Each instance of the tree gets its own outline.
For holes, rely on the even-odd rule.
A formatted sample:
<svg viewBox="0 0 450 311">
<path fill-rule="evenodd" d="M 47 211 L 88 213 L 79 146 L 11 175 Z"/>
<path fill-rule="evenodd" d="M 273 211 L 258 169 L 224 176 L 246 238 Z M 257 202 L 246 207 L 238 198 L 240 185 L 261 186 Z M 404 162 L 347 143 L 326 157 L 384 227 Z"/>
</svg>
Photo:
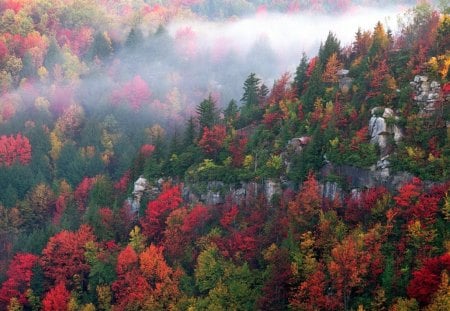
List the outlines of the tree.
<svg viewBox="0 0 450 311">
<path fill-rule="evenodd" d="M 343 242 L 334 248 L 333 248 L 331 253 L 332 259 L 328 265 L 329 272 L 332 279 L 332 283 L 336 289 L 336 296 L 341 299 L 341 306 L 346 310 L 348 310 L 350 300 L 353 290 L 364 285 L 364 276 L 366 275 L 369 261 L 369 255 L 359 247 L 356 240 L 351 236 L 346 238 Z"/>
<path fill-rule="evenodd" d="M 311 311 L 316 310 L 337 310 L 341 309 L 341 305 L 336 296 L 332 294 L 327 294 L 327 291 L 330 287 L 330 283 L 325 272 L 325 268 L 321 263 L 317 268 L 308 278 L 297 287 L 289 301 L 290 306 L 294 309 Z"/>
<path fill-rule="evenodd" d="M 97 57 L 100 59 L 105 59 L 109 57 L 113 52 L 112 44 L 110 38 L 106 32 L 99 32 L 94 36 L 94 40 L 91 46 L 90 56 L 93 59 Z"/>
<path fill-rule="evenodd" d="M 308 62 L 308 58 L 305 52 L 304 53 L 303 51 L 301 60 L 299 65 L 297 66 L 294 78 L 293 86 L 294 85 L 296 91 L 297 97 L 300 97 L 303 93 L 306 87 L 307 77 Z"/>
<path fill-rule="evenodd" d="M 215 158 L 219 152 L 223 147 L 224 142 L 226 137 L 226 128 L 222 125 L 214 125 L 210 130 L 207 126 L 203 128 L 203 134 L 201 138 L 198 143 L 206 155 L 211 156 L 211 157 Z"/>
<path fill-rule="evenodd" d="M 219 119 L 219 111 L 214 100 L 210 94 L 207 99 L 205 99 L 196 107 L 197 117 L 198 123 L 201 129 L 200 136 L 201 137 L 203 133 L 204 127 L 211 128 L 218 123 Z"/>
<path fill-rule="evenodd" d="M 182 201 L 181 195 L 181 191 L 179 186 L 174 186 L 168 188 L 160 194 L 157 199 L 148 203 L 145 215 L 140 221 L 143 229 L 143 233 L 150 239 L 154 241 L 158 241 L 161 240 L 166 220 L 171 211 L 179 207 L 179 206 Z"/>
<path fill-rule="evenodd" d="M 4 135 L 0 136 L 0 166 L 10 166 L 17 162 L 23 165 L 28 164 L 31 160 L 31 146 L 29 141 L 27 137 L 22 136 L 19 132 L 16 136 L 11 135 L 9 136 Z"/>
<path fill-rule="evenodd" d="M 377 22 L 377 23 L 374 29 L 372 37 L 372 45 L 370 46 L 369 53 L 368 55 L 372 58 L 373 58 L 378 55 L 382 55 L 383 53 L 387 48 L 389 44 L 389 39 L 385 30 L 381 22 Z"/>
<path fill-rule="evenodd" d="M 70 297 L 70 293 L 66 288 L 63 282 L 59 282 L 55 287 L 51 288 L 49 292 L 46 293 L 42 302 L 44 311 L 68 311 L 68 304 Z"/>
<path fill-rule="evenodd" d="M 421 305 L 425 305 L 430 303 L 434 294 L 438 291 L 440 284 L 441 278 L 441 274 L 445 271 L 450 271 L 450 254 L 448 253 L 441 256 L 433 258 L 426 259 L 423 263 L 423 265 L 420 269 L 413 272 L 413 278 L 408 285 L 407 290 L 408 296 L 416 299 Z"/>
<path fill-rule="evenodd" d="M 77 279 L 82 281 L 87 279 L 90 268 L 85 256 L 87 242 L 95 240 L 92 229 L 86 225 L 82 225 L 77 232 L 62 231 L 51 238 L 42 252 L 40 263 L 44 271 L 45 276 L 57 284 L 61 283 L 70 286 L 74 286 L 76 278 Z"/>
<path fill-rule="evenodd" d="M 426 310 L 428 311 L 432 311 L 447 310 L 450 308 L 450 286 L 448 274 L 445 270 L 441 275 L 441 282 L 438 291 L 435 293 L 431 302 L 428 306 Z"/>
<path fill-rule="evenodd" d="M 360 57 L 364 57 L 367 54 L 372 43 L 372 39 L 371 34 L 369 31 L 364 31 L 363 33 L 359 27 L 358 30 L 355 36 L 355 41 L 353 42 L 352 49 L 353 58 L 356 59 Z"/>
<path fill-rule="evenodd" d="M 195 236 L 202 235 L 202 229 L 207 223 L 211 216 L 210 212 L 208 208 L 200 204 L 194 206 L 190 212 L 186 216 L 183 220 L 183 223 L 180 229 L 185 234 L 191 237 L 193 240 Z"/>
<path fill-rule="evenodd" d="M 143 43 L 144 39 L 142 31 L 139 28 L 133 27 L 128 34 L 128 35 L 125 42 L 125 47 L 126 47 L 132 50 L 136 49 L 137 47 Z"/>
<path fill-rule="evenodd" d="M 54 207 L 55 200 L 55 196 L 53 192 L 49 186 L 43 183 L 40 183 L 33 188 L 27 195 L 26 200 L 20 207 L 21 212 L 23 220 L 23 226 L 28 229 L 30 229 L 43 226 L 50 217 L 53 211 Z"/>
<path fill-rule="evenodd" d="M 303 183 L 302 187 L 295 200 L 295 201 L 289 203 L 288 208 L 288 212 L 291 217 L 293 226 L 298 225 L 304 228 L 308 228 L 313 226 L 317 221 L 317 217 L 320 209 L 322 205 L 322 198 L 318 182 L 311 171 L 308 175 L 307 180 Z"/>
<path fill-rule="evenodd" d="M 266 270 L 266 278 L 263 283 L 262 290 L 263 295 L 258 299 L 257 303 L 258 309 L 265 310 L 279 310 L 286 309 L 288 302 L 289 292 L 291 288 L 292 276 L 292 270 L 289 255 L 286 249 L 280 249 L 273 243 L 264 253 L 264 258 L 268 264 Z"/>
<path fill-rule="evenodd" d="M 237 135 L 231 142 L 229 146 L 229 150 L 232 156 L 232 165 L 236 167 L 241 167 L 244 161 L 245 153 L 248 141 L 248 137 L 241 135 Z"/>
<path fill-rule="evenodd" d="M 159 247 L 152 244 L 140 254 L 139 258 L 140 266 L 140 270 L 142 274 L 146 279 L 150 286 L 151 294 L 151 298 L 148 306 L 151 306 L 160 310 L 168 309 L 175 304 L 177 298 L 180 294 L 178 283 L 179 272 L 172 269 L 166 262 L 163 255 L 163 247 Z"/>
<path fill-rule="evenodd" d="M 326 64 L 326 63 L 332 54 L 336 53 L 338 57 L 340 54 L 340 42 L 335 35 L 330 31 L 324 44 L 321 44 L 319 51 L 319 59 L 321 64 Z"/>
<path fill-rule="evenodd" d="M 333 53 L 329 58 L 326 63 L 325 69 L 322 76 L 323 82 L 328 83 L 337 83 L 338 81 L 338 77 L 337 73 L 341 68 L 342 70 L 342 65 L 339 61 L 337 57 L 337 53 Z"/>
<path fill-rule="evenodd" d="M 255 73 L 251 73 L 245 81 L 243 87 L 244 91 L 243 95 L 241 99 L 242 105 L 240 110 L 239 127 L 243 127 L 251 123 L 252 121 L 259 120 L 262 116 L 263 111 L 259 105 L 259 101 L 260 85 L 261 81 L 256 75 Z"/>
<path fill-rule="evenodd" d="M 17 253 L 14 257 L 10 264 L 6 274 L 8 278 L 2 285 L 0 289 L 0 305 L 4 310 L 10 302 L 12 298 L 16 298 L 18 303 L 22 305 L 27 302 L 26 292 L 30 287 L 33 274 L 33 268 L 38 260 L 38 256 L 28 253 Z"/>
<path fill-rule="evenodd" d="M 186 130 L 185 130 L 182 144 L 185 148 L 189 147 L 193 145 L 195 140 L 197 137 L 195 121 L 194 117 L 191 116 L 188 120 L 187 123 Z"/>
<path fill-rule="evenodd" d="M 150 90 L 146 81 L 142 79 L 140 75 L 136 75 L 132 80 L 124 84 L 120 89 L 113 92 L 112 96 L 112 100 L 116 105 L 121 104 L 128 104 L 133 111 L 140 111 L 144 105 L 144 104 L 149 103 L 152 94 Z"/>
<path fill-rule="evenodd" d="M 303 97 L 304 105 L 304 113 L 312 112 L 315 103 L 317 99 L 321 97 L 323 93 L 322 70 L 322 64 L 317 58 L 313 58 L 310 62 L 307 73 L 310 76 L 308 81 L 306 90 Z"/>
<path fill-rule="evenodd" d="M 373 106 L 380 105 L 385 105 L 390 103 L 395 96 L 397 85 L 395 79 L 390 75 L 389 70 L 386 59 L 382 59 L 377 65 L 369 74 L 371 79 L 369 84 L 370 90 L 367 95 L 368 98 L 374 98 L 375 102 L 374 102 Z"/>
<path fill-rule="evenodd" d="M 224 120 L 227 127 L 234 127 L 235 123 L 237 120 L 239 116 L 239 109 L 234 99 L 232 99 L 229 103 L 227 107 L 224 111 Z"/>
</svg>

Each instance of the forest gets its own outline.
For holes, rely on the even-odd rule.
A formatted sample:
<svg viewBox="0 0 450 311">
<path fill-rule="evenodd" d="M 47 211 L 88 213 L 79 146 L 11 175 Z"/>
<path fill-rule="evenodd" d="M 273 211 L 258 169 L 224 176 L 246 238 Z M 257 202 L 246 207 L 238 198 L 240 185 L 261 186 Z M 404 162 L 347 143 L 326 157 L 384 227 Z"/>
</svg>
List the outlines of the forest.
<svg viewBox="0 0 450 311">
<path fill-rule="evenodd" d="M 235 0 L 0 0 L 0 311 L 41 310 L 47 311 L 208 310 L 336 310 L 437 311 L 450 309 L 450 5 L 449 1 L 398 1 L 394 8 L 388 0 Z M 259 32 L 262 20 L 287 22 L 279 27 L 287 43 Z M 327 32 L 319 39 L 306 25 L 316 18 Z M 381 18 L 388 10 L 399 12 L 394 26 Z M 379 20 L 370 25 L 356 25 L 372 11 Z"/>
</svg>

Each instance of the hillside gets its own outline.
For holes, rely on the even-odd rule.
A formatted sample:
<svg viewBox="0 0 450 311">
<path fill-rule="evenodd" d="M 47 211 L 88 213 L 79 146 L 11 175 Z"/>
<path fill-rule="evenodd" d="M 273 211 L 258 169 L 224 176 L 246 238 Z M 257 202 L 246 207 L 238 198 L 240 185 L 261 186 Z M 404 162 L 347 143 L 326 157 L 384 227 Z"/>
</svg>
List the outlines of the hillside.
<svg viewBox="0 0 450 311">
<path fill-rule="evenodd" d="M 172 1 L 3 0 L 0 9 L 0 310 L 446 310 L 450 308 L 450 9 L 444 0 L 439 6 L 423 3 L 403 11 L 412 1 L 400 1 L 403 12 L 394 31 L 384 22 L 375 22 L 369 29 L 351 28 L 352 42 L 341 41 L 338 33 L 347 37 L 351 14 L 366 14 L 364 7 L 374 1 Z M 311 17 L 337 30 L 322 38 L 305 32 Z M 274 34 L 261 35 L 262 19 L 271 25 L 278 19 L 287 22 Z M 304 53 L 288 51 L 298 44 L 297 32 L 303 43 Z M 296 54 L 296 69 L 282 73 L 290 63 Z M 284 30 L 286 45 L 275 38 Z M 373 8 L 375 16 L 385 11 Z M 384 7 L 389 1 L 375 1 Z"/>
</svg>

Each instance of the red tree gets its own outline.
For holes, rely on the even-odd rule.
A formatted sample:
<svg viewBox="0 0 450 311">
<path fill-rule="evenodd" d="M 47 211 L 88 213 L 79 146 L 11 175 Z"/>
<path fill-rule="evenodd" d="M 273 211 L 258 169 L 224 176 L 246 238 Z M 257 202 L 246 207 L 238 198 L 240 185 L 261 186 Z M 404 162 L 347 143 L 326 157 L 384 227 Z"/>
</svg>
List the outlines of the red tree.
<svg viewBox="0 0 450 311">
<path fill-rule="evenodd" d="M 46 294 L 42 302 L 43 308 L 44 311 L 66 311 L 68 306 L 69 298 L 70 300 L 70 295 L 69 291 L 65 288 L 64 282 L 60 282 L 48 292 Z"/>
<path fill-rule="evenodd" d="M 30 286 L 31 279 L 33 274 L 32 269 L 36 263 L 38 258 L 37 256 L 32 254 L 26 253 L 19 253 L 14 256 L 8 269 L 7 274 L 8 279 L 5 281 L 0 289 L 0 305 L 1 309 L 5 309 L 8 304 L 13 297 L 18 298 L 20 303 L 25 304 L 27 301 L 25 293 Z"/>
<path fill-rule="evenodd" d="M 165 227 L 165 222 L 170 212 L 177 208 L 182 201 L 181 195 L 181 191 L 179 186 L 169 187 L 169 188 L 162 192 L 156 200 L 149 202 L 143 218 L 141 218 L 140 222 L 142 226 L 144 234 L 151 239 L 158 241 L 161 239 L 163 231 Z"/>
<path fill-rule="evenodd" d="M 45 276 L 53 280 L 57 283 L 62 282 L 68 285 L 72 284 L 73 277 L 76 275 L 82 278 L 87 277 L 90 267 L 85 257 L 85 246 L 87 242 L 94 241 L 95 238 L 90 227 L 86 225 L 82 225 L 79 230 L 75 232 L 63 231 L 50 238 L 46 246 L 42 252 L 42 257 L 40 262 L 44 271 Z"/>
<path fill-rule="evenodd" d="M 224 228 L 229 229 L 234 222 L 235 222 L 237 215 L 239 212 L 237 205 L 233 205 L 229 211 L 224 212 L 222 218 L 220 219 L 220 223 Z"/>
<path fill-rule="evenodd" d="M 445 270 L 450 272 L 450 252 L 441 256 L 435 258 L 431 258 L 425 261 L 420 269 L 414 272 L 413 273 L 413 278 L 410 282 L 407 288 L 407 292 L 409 296 L 416 299 L 420 303 L 424 305 L 428 304 L 433 296 L 434 293 L 438 290 L 440 283 L 441 277 L 441 273 Z"/>
<path fill-rule="evenodd" d="M 332 259 L 328 265 L 329 272 L 332 278 L 332 282 L 337 291 L 335 296 L 340 299 L 345 310 L 347 310 L 352 292 L 357 288 L 363 285 L 363 278 L 367 272 L 369 257 L 368 253 L 360 249 L 353 237 L 348 237 L 331 251 Z"/>
<path fill-rule="evenodd" d="M 211 217 L 208 208 L 202 205 L 199 204 L 194 207 L 184 219 L 183 224 L 181 227 L 182 231 L 187 234 L 191 234 L 200 231 L 200 230 Z"/>
<path fill-rule="evenodd" d="M 145 157 L 149 157 L 154 151 L 156 146 L 148 144 L 143 144 L 140 149 L 140 153 Z"/>
<path fill-rule="evenodd" d="M 85 209 L 90 190 L 91 190 L 94 185 L 96 181 L 96 177 L 85 177 L 80 183 L 77 187 L 74 192 L 74 198 L 78 206 L 79 211 L 80 210 L 84 210 Z"/>
<path fill-rule="evenodd" d="M 28 138 L 23 136 L 19 133 L 15 137 L 12 135 L 8 136 L 2 135 L 0 138 L 0 165 L 10 166 L 17 162 L 23 165 L 25 165 L 29 163 L 31 159 L 31 146 Z"/>
<path fill-rule="evenodd" d="M 245 151 L 248 141 L 247 137 L 243 136 L 238 136 L 234 138 L 229 147 L 229 150 L 232 156 L 232 162 L 233 166 L 238 167 L 242 166 L 244 159 Z"/>
<path fill-rule="evenodd" d="M 324 271 L 324 266 L 320 264 L 315 272 L 310 275 L 307 279 L 298 286 L 290 300 L 290 306 L 295 309 L 311 311 L 318 310 L 340 310 L 342 307 L 340 303 L 335 295 L 327 295 L 326 293 L 328 288 L 330 287 L 330 283 Z"/>
<path fill-rule="evenodd" d="M 318 182 L 312 172 L 309 172 L 307 180 L 303 184 L 301 189 L 296 198 L 295 201 L 289 203 L 288 208 L 289 215 L 291 216 L 294 223 L 306 226 L 311 226 L 314 222 L 319 210 L 322 205 L 322 198 Z"/>
<path fill-rule="evenodd" d="M 114 104 L 128 103 L 133 110 L 137 111 L 141 109 L 144 103 L 149 102 L 151 96 L 151 92 L 146 82 L 138 75 L 130 81 L 124 85 L 118 90 L 113 93 L 112 97 Z"/>
<path fill-rule="evenodd" d="M 130 181 L 131 175 L 131 171 L 129 170 L 127 170 L 118 181 L 114 184 L 114 188 L 117 192 L 122 193 L 126 192 L 128 185 L 128 184 Z"/>
<path fill-rule="evenodd" d="M 215 156 L 220 150 L 223 146 L 226 136 L 226 130 L 225 126 L 219 125 L 215 125 L 211 130 L 208 127 L 204 127 L 202 137 L 199 142 L 199 146 L 201 147 L 205 154 L 211 156 Z"/>
</svg>

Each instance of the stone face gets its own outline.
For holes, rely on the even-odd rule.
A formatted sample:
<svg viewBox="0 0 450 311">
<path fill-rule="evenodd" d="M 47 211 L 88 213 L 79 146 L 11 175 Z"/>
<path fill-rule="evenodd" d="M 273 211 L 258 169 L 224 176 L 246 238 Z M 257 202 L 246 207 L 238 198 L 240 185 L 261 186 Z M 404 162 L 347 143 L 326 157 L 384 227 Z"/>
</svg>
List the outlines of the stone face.
<svg viewBox="0 0 450 311">
<path fill-rule="evenodd" d="M 281 187 L 280 182 L 275 181 L 271 179 L 269 179 L 265 181 L 264 189 L 265 193 L 264 192 L 267 202 L 271 202 L 275 195 L 280 195 L 281 193 Z"/>
<path fill-rule="evenodd" d="M 383 157 L 389 154 L 390 150 L 389 142 L 389 138 L 393 137 L 395 142 L 398 143 L 402 139 L 403 135 L 401 130 L 398 126 L 394 124 L 388 125 L 386 119 L 398 119 L 392 109 L 380 107 L 376 107 L 371 110 L 372 117 L 369 121 L 369 134 L 371 138 L 370 140 L 372 144 L 375 144 L 379 146 L 381 155 Z"/>
<path fill-rule="evenodd" d="M 328 182 L 326 182 L 319 187 L 321 187 L 322 197 L 327 199 L 331 201 L 335 199 L 335 198 L 342 199 L 342 190 L 338 183 L 336 182 L 326 181 Z"/>
<path fill-rule="evenodd" d="M 436 112 L 436 107 L 435 103 L 442 98 L 442 92 L 441 85 L 436 81 L 428 81 L 428 77 L 424 76 L 415 76 L 414 80 L 410 84 L 413 90 L 413 98 L 416 102 L 420 109 L 419 114 L 423 116 L 429 116 Z"/>
</svg>

